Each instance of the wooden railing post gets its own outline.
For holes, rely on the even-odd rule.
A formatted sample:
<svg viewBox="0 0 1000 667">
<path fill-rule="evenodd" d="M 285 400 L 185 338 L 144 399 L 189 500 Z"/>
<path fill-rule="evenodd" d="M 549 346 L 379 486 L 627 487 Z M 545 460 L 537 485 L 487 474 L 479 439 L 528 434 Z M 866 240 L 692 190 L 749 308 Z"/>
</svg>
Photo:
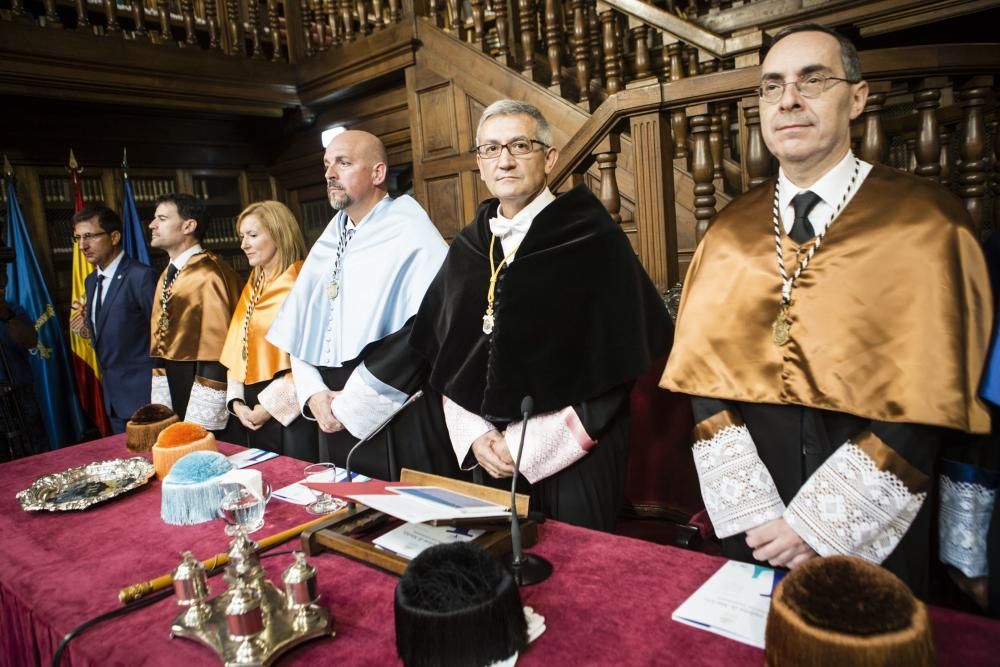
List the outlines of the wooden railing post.
<svg viewBox="0 0 1000 667">
<path fill-rule="evenodd" d="M 45 27 L 55 29 L 61 29 L 64 27 L 59 18 L 56 8 L 56 4 L 55 0 L 44 0 L 43 4 L 45 11 Z"/>
<path fill-rule="evenodd" d="M 573 22 L 573 49 L 576 71 L 576 77 L 578 88 L 577 104 L 589 112 L 590 108 L 589 88 L 590 76 L 589 50 L 585 0 L 572 0 Z"/>
<path fill-rule="evenodd" d="M 307 57 L 311 57 L 316 51 L 313 44 L 312 33 L 312 13 L 309 0 L 300 0 L 301 18 L 302 52 Z"/>
<path fill-rule="evenodd" d="M 719 181 L 723 178 L 722 149 L 722 127 L 721 118 L 718 113 L 711 113 L 710 118 L 709 143 L 710 151 L 713 167 L 713 180 Z"/>
<path fill-rule="evenodd" d="M 599 198 L 616 224 L 621 224 L 621 198 L 616 176 L 617 160 L 621 150 L 620 143 L 620 138 L 618 134 L 609 134 L 595 150 L 595 156 L 600 172 L 600 194 Z"/>
<path fill-rule="evenodd" d="M 630 28 L 630 31 L 634 42 L 635 56 L 635 80 L 639 81 L 649 79 L 652 75 L 650 56 L 647 39 L 648 35 L 648 27 L 641 22 Z"/>
<path fill-rule="evenodd" d="M 76 7 L 77 21 L 76 30 L 86 32 L 90 32 L 91 28 L 91 24 L 89 20 L 88 11 L 86 0 L 76 0 Z"/>
<path fill-rule="evenodd" d="M 677 238 L 673 170 L 673 149 L 670 137 L 671 118 L 669 112 L 655 111 L 650 113 L 630 117 L 630 128 L 633 145 L 633 172 L 635 187 L 635 222 L 637 230 L 639 259 L 661 294 L 671 285 L 680 280 L 677 252 Z"/>
<path fill-rule="evenodd" d="M 355 38 L 353 27 L 351 0 L 340 0 L 340 4 L 341 26 L 343 30 L 343 42 L 353 42 Z M 432 8 L 437 3 L 432 0 L 431 4 Z"/>
<path fill-rule="evenodd" d="M 711 122 L 706 103 L 689 108 L 692 151 L 691 169 L 694 182 L 694 209 L 696 242 L 700 243 L 708 227 L 709 222 L 716 214 L 716 202 L 709 134 Z"/>
<path fill-rule="evenodd" d="M 249 26 L 251 45 L 251 58 L 259 59 L 264 57 L 261 49 L 260 26 L 259 15 L 260 13 L 258 0 L 247 0 L 247 21 Z"/>
<path fill-rule="evenodd" d="M 169 4 L 168 0 L 157 0 L 157 7 L 159 12 L 160 32 L 160 44 L 172 44 L 173 42 L 170 28 L 169 17 Z"/>
<path fill-rule="evenodd" d="M 230 48 L 229 55 L 236 56 L 245 56 L 245 44 L 243 38 L 241 14 L 238 0 L 227 0 L 227 20 L 230 38 Z"/>
<path fill-rule="evenodd" d="M 272 46 L 272 55 L 271 60 L 274 62 L 279 62 L 283 60 L 282 56 L 280 28 L 277 4 L 278 0 L 267 0 L 268 18 L 268 25 L 271 36 Z"/>
<path fill-rule="evenodd" d="M 874 82 L 870 84 L 871 90 L 863 114 L 863 130 L 859 153 L 862 160 L 871 163 L 886 163 L 889 145 L 882 121 L 882 110 L 885 103 L 889 86 L 888 82 Z"/>
<path fill-rule="evenodd" d="M 985 157 L 985 132 L 983 110 L 988 92 L 992 85 L 992 76 L 976 76 L 962 89 L 960 97 L 963 116 L 961 151 L 962 163 L 960 167 L 960 194 L 965 199 L 966 207 L 977 230 L 981 230 L 983 225 L 983 204 L 986 191 L 987 171 L 988 166 Z"/>
<path fill-rule="evenodd" d="M 688 158 L 687 143 L 687 118 L 684 109 L 678 109 L 673 112 L 671 118 L 671 126 L 675 158 Z M 667 48 L 670 67 L 669 81 L 675 81 L 682 80 L 685 76 L 683 67 L 681 63 L 681 54 L 683 45 L 679 43 L 671 43 Z"/>
<path fill-rule="evenodd" d="M 140 38 L 146 38 L 148 34 L 145 23 L 145 10 L 143 0 L 131 0 L 131 6 L 133 21 L 135 25 L 134 34 Z M 208 10 L 208 1 L 206 1 L 206 13 Z M 212 28 L 211 21 L 208 25 Z M 214 10 L 214 0 L 213 3 L 213 12 Z"/>
<path fill-rule="evenodd" d="M 493 5 L 496 19 L 495 23 L 497 38 L 497 54 L 495 58 L 498 62 L 507 67 L 513 64 L 509 46 L 509 35 L 508 12 L 506 0 L 496 0 Z"/>
<path fill-rule="evenodd" d="M 940 105 L 941 89 L 948 86 L 949 82 L 947 78 L 941 77 L 925 78 L 919 83 L 915 97 L 919 118 L 918 138 L 915 149 L 917 165 L 914 174 L 937 181 L 941 173 L 940 161 L 939 131 L 937 114 Z"/>
<path fill-rule="evenodd" d="M 546 50 L 549 69 L 549 89 L 562 97 L 564 93 L 562 83 L 561 63 L 562 59 L 562 35 L 564 30 L 562 20 L 562 4 L 557 0 L 545 0 L 545 22 Z"/>
<path fill-rule="evenodd" d="M 356 0 L 355 9 L 358 19 L 358 35 L 362 36 L 370 34 L 367 8 L 365 0 Z M 456 33 L 460 39 L 461 33 L 461 25 L 455 26 Z M 455 8 L 452 13 L 453 20 L 457 18 L 457 4 L 454 4 Z"/>
<path fill-rule="evenodd" d="M 205 18 L 207 26 L 209 43 L 208 48 L 212 51 L 219 51 L 220 45 L 218 30 L 218 19 L 217 0 L 204 0 L 205 14 Z M 141 9 L 142 4 L 142 0 L 138 0 L 133 4 L 138 4 Z"/>
<path fill-rule="evenodd" d="M 952 167 L 954 163 L 952 147 L 952 133 L 950 128 L 946 126 L 941 126 L 939 132 L 940 141 L 939 142 L 940 147 L 939 162 L 940 169 L 939 176 L 940 182 L 946 185 L 950 185 L 953 175 Z"/>
<path fill-rule="evenodd" d="M 521 70 L 524 76 L 534 80 L 535 56 L 536 12 L 534 0 L 519 0 L 520 25 L 521 31 L 520 37 L 522 56 L 522 65 Z"/>
<path fill-rule="evenodd" d="M 617 93 L 623 89 L 622 73 L 619 66 L 618 46 L 614 30 L 615 12 L 611 9 L 607 9 L 600 14 L 603 38 L 602 43 L 604 55 L 605 89 L 609 95 Z"/>
<path fill-rule="evenodd" d="M 590 70 L 591 80 L 597 83 L 599 87 L 604 87 L 603 29 L 599 15 L 599 5 L 590 0 L 585 4 L 588 40 L 588 51 L 590 55 Z"/>
<path fill-rule="evenodd" d="M 743 178 L 746 179 L 744 190 L 755 186 L 765 181 L 770 177 L 771 169 L 771 156 L 764 142 L 760 125 L 759 110 L 759 97 L 755 95 L 743 99 L 741 104 L 743 113 L 743 125 L 745 138 L 741 142 L 741 157 Z"/>
<path fill-rule="evenodd" d="M 181 0 L 181 13 L 184 27 L 185 37 L 183 41 L 178 43 L 179 46 L 184 47 L 193 46 L 197 45 L 197 37 L 195 31 L 193 0 Z M 106 0 L 106 2 L 114 4 L 115 0 Z"/>
<path fill-rule="evenodd" d="M 484 11 L 483 6 L 484 0 L 470 0 L 470 5 L 473 22 L 473 32 L 472 43 L 475 48 L 483 51 L 484 21 Z"/>
<path fill-rule="evenodd" d="M 335 0 L 319 0 L 317 6 L 316 23 L 318 34 L 318 40 L 323 45 L 321 50 L 337 46 L 341 43 L 341 36 L 343 32 L 339 3 Z"/>
<path fill-rule="evenodd" d="M 1000 229 L 1000 123 L 995 119 L 991 126 L 994 140 L 993 147 L 993 192 L 994 196 L 993 203 L 994 225 L 994 232 Z"/>
</svg>

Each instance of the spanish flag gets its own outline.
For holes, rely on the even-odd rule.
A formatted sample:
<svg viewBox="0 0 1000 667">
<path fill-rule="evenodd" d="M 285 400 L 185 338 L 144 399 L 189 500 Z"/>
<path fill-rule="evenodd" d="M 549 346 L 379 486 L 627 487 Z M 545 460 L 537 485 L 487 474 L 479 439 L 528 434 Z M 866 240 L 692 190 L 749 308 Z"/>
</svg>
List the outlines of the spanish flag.
<svg viewBox="0 0 1000 667">
<path fill-rule="evenodd" d="M 96 426 L 103 438 L 111 434 L 111 427 L 105 412 L 100 372 L 95 351 L 90 340 L 70 330 L 71 360 L 80 403 L 85 413 Z M 86 313 L 89 309 L 86 303 L 85 279 L 95 269 L 85 258 L 78 244 L 73 242 L 71 299 L 73 303 L 82 303 Z M 85 206 L 79 183 L 79 174 L 82 172 L 71 149 L 68 170 L 71 176 L 76 212 Z"/>
</svg>

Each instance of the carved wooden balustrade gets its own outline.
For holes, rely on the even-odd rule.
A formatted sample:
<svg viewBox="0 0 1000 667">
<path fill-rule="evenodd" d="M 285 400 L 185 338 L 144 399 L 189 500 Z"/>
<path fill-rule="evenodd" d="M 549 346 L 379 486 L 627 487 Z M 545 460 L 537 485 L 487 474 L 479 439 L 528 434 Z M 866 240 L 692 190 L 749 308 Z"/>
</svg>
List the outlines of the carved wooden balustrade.
<svg viewBox="0 0 1000 667">
<path fill-rule="evenodd" d="M 752 29 L 730 36 L 717 35 L 660 8 L 639 0 L 520 0 L 509 2 L 490 0 L 427 0 L 426 16 L 435 25 L 489 54 L 502 64 L 520 71 L 528 78 L 591 111 L 607 97 L 631 85 L 670 80 L 756 63 L 761 41 L 761 31 Z"/>
<path fill-rule="evenodd" d="M 621 135 L 629 134 L 634 148 L 633 168 L 638 255 L 660 289 L 680 281 L 690 257 L 719 207 L 718 195 L 732 196 L 768 179 L 776 167 L 763 141 L 756 90 L 760 68 L 755 66 L 691 78 L 630 88 L 609 96 L 563 150 L 550 182 L 557 189 L 579 180 L 596 163 L 600 168 L 600 197 L 614 217 L 621 207 L 615 170 Z M 952 45 L 887 49 L 862 53 L 862 65 L 872 90 L 867 107 L 852 126 L 854 150 L 862 159 L 885 164 L 942 183 L 963 199 L 975 226 L 985 234 L 1000 227 L 1000 207 L 995 203 L 1000 190 L 1000 139 L 997 135 L 996 85 L 1000 74 L 1000 45 Z M 690 192 L 679 188 L 671 162 L 691 174 Z M 678 202 L 689 201 L 694 220 L 685 222 L 675 218 Z"/>
<path fill-rule="evenodd" d="M 276 61 L 288 61 L 288 39 L 286 23 L 286 3 L 293 0 L 41 0 L 8 0 L 6 12 L 2 12 L 5 3 L 0 3 L 0 16 L 17 22 L 34 23 L 53 29 L 89 32 L 99 36 L 149 42 L 155 45 L 217 51 L 231 55 L 258 59 L 265 58 Z"/>
</svg>

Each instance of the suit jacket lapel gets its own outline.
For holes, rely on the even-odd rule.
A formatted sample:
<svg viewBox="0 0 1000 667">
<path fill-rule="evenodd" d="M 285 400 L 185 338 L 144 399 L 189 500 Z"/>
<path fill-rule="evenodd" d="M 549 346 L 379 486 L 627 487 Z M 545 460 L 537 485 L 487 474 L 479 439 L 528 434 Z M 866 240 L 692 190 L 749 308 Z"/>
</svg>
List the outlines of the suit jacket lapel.
<svg viewBox="0 0 1000 667">
<path fill-rule="evenodd" d="M 85 280 L 85 296 L 86 302 L 84 308 L 84 315 L 85 325 L 90 335 L 91 340 L 96 340 L 94 330 L 92 319 L 96 281 L 97 278 L 96 271 L 89 273 Z"/>
</svg>

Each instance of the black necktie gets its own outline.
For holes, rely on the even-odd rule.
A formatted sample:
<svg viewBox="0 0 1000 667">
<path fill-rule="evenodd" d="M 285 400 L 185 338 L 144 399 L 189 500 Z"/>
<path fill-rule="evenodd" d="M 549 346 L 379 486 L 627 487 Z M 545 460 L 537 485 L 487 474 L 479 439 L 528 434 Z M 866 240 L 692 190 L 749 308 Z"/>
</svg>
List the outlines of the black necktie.
<svg viewBox="0 0 1000 667">
<path fill-rule="evenodd" d="M 168 265 L 164 285 L 165 288 L 171 285 L 178 271 L 177 267 L 171 263 Z"/>
<path fill-rule="evenodd" d="M 103 301 L 102 295 L 103 291 L 102 285 L 104 278 L 103 274 L 98 273 L 95 294 L 95 304 L 93 320 L 94 327 L 93 325 L 95 336 L 97 331 L 97 324 Z"/>
<path fill-rule="evenodd" d="M 791 202 L 794 212 L 794 220 L 792 228 L 789 234 L 792 240 L 799 244 L 803 244 L 815 236 L 815 231 L 808 219 L 809 212 L 822 200 L 820 196 L 811 191 L 806 191 L 794 196 Z"/>
</svg>

